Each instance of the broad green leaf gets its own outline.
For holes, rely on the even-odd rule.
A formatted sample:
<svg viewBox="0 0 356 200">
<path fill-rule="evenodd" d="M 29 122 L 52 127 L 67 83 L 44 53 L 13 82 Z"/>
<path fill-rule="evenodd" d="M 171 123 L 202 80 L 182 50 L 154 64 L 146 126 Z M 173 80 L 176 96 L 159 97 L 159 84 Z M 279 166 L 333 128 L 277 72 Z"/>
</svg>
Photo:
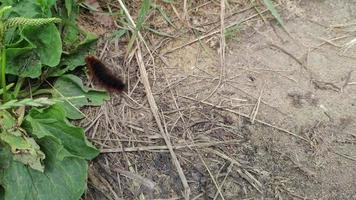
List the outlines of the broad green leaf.
<svg viewBox="0 0 356 200">
<path fill-rule="evenodd" d="M 1 133 L 0 138 L 1 141 L 6 143 L 10 146 L 12 154 L 13 154 L 13 159 L 18 161 L 24 164 L 29 166 L 33 169 L 43 172 L 44 168 L 42 164 L 42 162 L 45 157 L 44 153 L 40 150 L 40 148 L 34 139 L 27 137 L 19 132 L 21 131 L 7 132 L 6 131 Z"/>
<path fill-rule="evenodd" d="M 77 4 L 71 0 L 65 0 L 65 5 L 66 9 L 62 9 L 59 14 L 63 17 L 64 22 L 62 25 L 61 30 L 63 42 L 63 47 L 66 51 L 70 52 L 74 49 L 76 49 L 81 39 L 81 38 L 85 38 L 85 36 L 83 36 L 82 32 L 78 26 L 76 25 L 76 21 L 77 17 L 79 14 L 79 8 Z"/>
<path fill-rule="evenodd" d="M 84 41 L 83 41 L 78 45 L 80 46 L 75 47 L 76 49 L 68 55 L 66 55 L 62 56 L 61 62 L 58 67 L 52 68 L 50 69 L 48 75 L 51 77 L 55 77 L 60 76 L 68 72 L 68 71 L 72 71 L 78 67 L 81 66 L 85 65 L 85 56 L 89 55 L 89 51 L 92 49 L 90 47 L 92 46 L 93 42 L 97 40 L 97 37 L 93 35 L 89 34 L 87 34 L 87 36 Z"/>
<path fill-rule="evenodd" d="M 92 159 L 98 155 L 98 151 L 91 143 L 87 141 L 83 129 L 78 127 L 74 126 L 68 122 L 65 116 L 65 110 L 59 105 L 55 105 L 45 109 L 38 109 L 32 108 L 28 114 L 25 119 L 25 128 L 28 133 L 30 133 L 38 139 L 40 140 L 49 137 L 56 141 L 63 148 L 69 153 L 73 156 L 80 158 L 88 159 Z M 63 156 L 63 150 L 62 153 Z"/>
<path fill-rule="evenodd" d="M 49 9 L 53 6 L 54 6 L 57 0 L 37 0 L 37 1 L 40 5 L 42 7 L 45 9 Z"/>
<path fill-rule="evenodd" d="M 59 64 L 62 52 L 62 43 L 59 32 L 55 25 L 53 24 L 48 24 L 43 26 L 35 27 L 28 27 L 24 29 L 23 34 L 36 48 L 34 50 L 38 55 L 40 58 L 42 64 L 45 65 L 52 67 L 56 66 Z"/>
<path fill-rule="evenodd" d="M 24 164 L 28 165 L 32 168 L 43 172 L 44 166 L 42 165 L 42 161 L 45 157 L 44 153 L 40 149 L 38 145 L 35 140 L 27 136 L 24 131 L 16 125 L 16 120 L 11 116 L 12 115 L 3 109 L 0 113 L 0 123 L 2 124 L 1 128 L 2 132 L 0 132 L 0 140 L 2 143 L 6 143 L 9 147 L 13 155 L 13 159 L 21 162 Z"/>
<path fill-rule="evenodd" d="M 5 33 L 5 43 L 7 48 L 12 48 L 16 47 L 18 48 L 27 46 L 29 45 L 24 44 L 24 38 L 18 33 L 18 29 L 15 27 L 14 27 L 7 29 L 7 31 Z M 26 40 L 25 42 L 28 44 Z"/>
<path fill-rule="evenodd" d="M 40 5 L 35 1 L 23 0 L 17 1 L 19 0 L 10 0 L 3 2 L 5 5 L 9 5 L 12 6 L 11 12 L 12 11 L 11 15 L 14 16 L 21 16 L 31 18 L 39 17 L 41 15 L 42 11 Z"/>
<path fill-rule="evenodd" d="M 263 0 L 264 3 L 273 16 L 274 16 L 281 26 L 284 27 L 284 23 L 278 12 L 275 8 L 274 4 L 273 4 L 272 0 Z"/>
<path fill-rule="evenodd" d="M 16 120 L 12 117 L 10 113 L 4 110 L 0 110 L 0 130 L 5 130 L 12 129 L 16 124 Z"/>
<path fill-rule="evenodd" d="M 56 152 L 61 146 L 60 144 L 48 137 L 43 139 L 40 143 L 47 156 L 45 160 L 45 168 L 44 173 L 32 169 L 27 167 L 21 163 L 16 161 L 12 161 L 9 167 L 1 171 L 0 178 L 0 183 L 6 191 L 2 195 L 4 200 L 60 200 L 75 200 L 80 199 L 80 197 L 83 193 L 86 187 L 87 171 L 87 163 L 85 160 L 75 157 L 67 157 L 61 160 L 56 157 Z"/>
<path fill-rule="evenodd" d="M 62 75 L 70 71 L 72 71 L 76 69 L 77 67 L 85 65 L 85 61 L 84 59 L 87 54 L 86 52 L 82 51 L 66 56 L 64 56 L 63 55 L 62 60 L 58 67 L 50 69 L 48 75 L 50 77 L 57 77 Z"/>
<path fill-rule="evenodd" d="M 56 1 L 57 0 L 36 0 L 30 1 L 32 0 L 9 0 L 3 1 L 5 0 L 1 1 L 4 5 L 8 5 L 12 6 L 11 12 L 12 10 L 12 12 L 10 16 L 21 16 L 25 17 L 32 18 L 47 16 L 47 14 L 51 12 L 51 8 L 55 5 Z M 48 15 L 48 16 L 52 16 L 50 15 Z"/>
<path fill-rule="evenodd" d="M 7 51 L 7 62 L 6 73 L 9 74 L 16 75 L 21 77 L 25 77 L 36 78 L 40 76 L 42 67 L 41 63 L 39 58 L 35 52 L 33 52 L 33 47 L 27 46 L 29 47 L 17 48 L 8 48 Z"/>
<path fill-rule="evenodd" d="M 67 102 L 59 103 L 61 105 L 65 108 L 66 116 L 71 119 L 80 119 L 84 117 L 78 110 L 80 108 L 87 105 L 93 106 L 97 106 L 101 105 L 104 101 L 109 99 L 107 92 L 101 91 L 93 90 L 83 85 L 82 81 L 79 77 L 72 75 L 64 75 L 57 80 L 54 85 L 55 89 L 54 93 L 54 97 L 60 97 L 63 95 L 64 97 L 85 96 L 85 98 L 81 98 L 68 100 L 70 103 Z"/>
<path fill-rule="evenodd" d="M 63 28 L 62 34 L 63 42 L 63 46 L 66 51 L 71 51 L 77 47 L 80 40 L 80 29 L 70 22 L 66 22 L 66 24 Z"/>
<path fill-rule="evenodd" d="M 1 169 L 2 170 L 9 167 L 11 163 L 11 153 L 9 148 L 2 145 L 0 145 L 0 172 L 1 174 Z M 0 186 L 1 184 L 1 175 L 0 176 Z M 2 198 L 1 197 L 1 191 L 0 193 L 0 199 L 4 199 Z"/>
</svg>

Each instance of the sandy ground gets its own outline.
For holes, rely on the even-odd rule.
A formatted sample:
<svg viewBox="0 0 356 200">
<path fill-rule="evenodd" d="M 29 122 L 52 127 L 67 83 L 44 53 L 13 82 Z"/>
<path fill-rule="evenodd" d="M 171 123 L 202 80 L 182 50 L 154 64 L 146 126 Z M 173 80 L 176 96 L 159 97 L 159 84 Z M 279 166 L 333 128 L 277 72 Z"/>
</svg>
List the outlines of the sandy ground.
<svg viewBox="0 0 356 200">
<path fill-rule="evenodd" d="M 219 33 L 183 47 L 186 43 L 209 33 L 210 28 L 217 26 L 215 30 L 219 31 L 219 4 L 200 1 L 190 6 L 204 5 L 189 11 L 192 30 L 184 32 L 175 30 L 168 34 L 179 32 L 175 38 L 164 39 L 154 36 L 144 35 L 152 51 L 155 63 L 144 50 L 144 64 L 147 70 L 153 96 L 158 108 L 159 117 L 163 125 L 163 130 L 174 148 L 173 153 L 168 150 L 167 143 L 152 113 L 135 56 L 131 61 L 124 62 L 124 44 L 103 40 L 99 46 L 103 47 L 104 60 L 119 71 L 128 83 L 128 94 L 113 96 L 112 100 L 99 109 L 87 111 L 94 122 L 87 130 L 88 136 L 103 152 L 91 165 L 87 192 L 83 199 L 182 199 L 186 198 L 193 199 L 356 199 L 356 45 L 349 45 L 356 37 L 356 2 L 349 0 L 308 0 L 294 1 L 282 0 L 278 8 L 285 22 L 285 30 L 265 12 L 263 20 L 258 16 L 225 31 L 226 45 L 222 45 Z M 254 8 L 241 12 L 235 11 L 247 8 L 246 4 L 232 3 L 225 14 L 237 13 L 226 19 L 227 26 L 257 14 Z M 210 27 L 198 25 L 216 21 Z M 159 30 L 168 31 L 172 29 L 158 26 Z M 184 188 L 184 177 L 190 189 Z M 225 48 L 225 57 L 221 53 L 221 46 Z M 262 13 L 265 7 L 258 7 Z M 180 167 L 184 175 L 178 173 Z"/>
</svg>

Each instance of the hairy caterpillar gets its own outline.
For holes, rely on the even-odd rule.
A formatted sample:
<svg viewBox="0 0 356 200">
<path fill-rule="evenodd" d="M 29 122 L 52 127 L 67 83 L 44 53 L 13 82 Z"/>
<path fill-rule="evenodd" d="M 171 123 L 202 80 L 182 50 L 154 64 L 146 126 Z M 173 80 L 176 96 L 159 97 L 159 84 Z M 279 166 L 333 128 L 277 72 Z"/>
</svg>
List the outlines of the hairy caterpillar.
<svg viewBox="0 0 356 200">
<path fill-rule="evenodd" d="M 93 56 L 89 56 L 84 59 L 86 63 L 90 77 L 96 81 L 106 89 L 111 92 L 113 91 L 118 92 L 122 92 L 125 88 L 126 86 L 120 78 L 114 75 L 112 71 L 105 66 L 101 61 L 97 59 Z"/>
</svg>

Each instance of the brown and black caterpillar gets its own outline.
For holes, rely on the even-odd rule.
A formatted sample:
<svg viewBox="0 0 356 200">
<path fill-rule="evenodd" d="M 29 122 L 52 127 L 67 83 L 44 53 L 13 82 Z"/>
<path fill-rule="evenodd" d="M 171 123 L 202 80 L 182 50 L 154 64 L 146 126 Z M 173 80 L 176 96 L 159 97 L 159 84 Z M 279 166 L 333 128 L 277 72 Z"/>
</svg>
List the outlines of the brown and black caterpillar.
<svg viewBox="0 0 356 200">
<path fill-rule="evenodd" d="M 89 74 L 93 80 L 97 81 L 100 85 L 110 92 L 121 92 L 125 90 L 126 86 L 120 78 L 114 75 L 112 71 L 105 66 L 101 61 L 97 59 L 93 56 L 89 56 L 85 58 L 85 60 Z"/>
</svg>

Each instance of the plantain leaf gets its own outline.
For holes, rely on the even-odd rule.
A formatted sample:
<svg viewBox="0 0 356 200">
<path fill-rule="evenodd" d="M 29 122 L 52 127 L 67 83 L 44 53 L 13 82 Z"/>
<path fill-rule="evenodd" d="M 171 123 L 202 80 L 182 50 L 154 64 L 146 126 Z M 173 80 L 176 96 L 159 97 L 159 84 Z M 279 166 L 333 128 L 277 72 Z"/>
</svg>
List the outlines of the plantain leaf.
<svg viewBox="0 0 356 200">
<path fill-rule="evenodd" d="M 40 58 L 42 64 L 48 66 L 53 67 L 59 64 L 62 52 L 62 43 L 59 32 L 54 24 L 48 24 L 43 26 L 35 27 L 28 27 L 24 29 L 23 34 L 30 42 L 33 46 L 37 47 L 34 50 Z"/>
<path fill-rule="evenodd" d="M 33 138 L 28 137 L 24 130 L 23 130 L 16 125 L 16 121 L 11 115 L 11 114 L 4 110 L 0 110 L 0 124 L 2 124 L 2 132 L 0 132 L 0 140 L 8 146 L 13 156 L 13 159 L 19 161 L 24 164 L 29 166 L 33 169 L 40 171 L 43 171 L 44 167 L 42 162 L 45 157 L 44 153 L 40 149 L 40 148 Z"/>
<path fill-rule="evenodd" d="M 67 151 L 71 156 L 75 156 L 82 159 L 92 159 L 98 155 L 98 150 L 91 144 L 87 140 L 84 133 L 83 129 L 78 127 L 74 126 L 67 121 L 64 108 L 60 105 L 54 105 L 46 109 L 39 109 L 31 108 L 29 115 L 25 119 L 25 126 L 26 130 L 40 140 L 49 137 L 51 138 L 61 145 L 61 150 L 62 156 L 60 157 L 65 157 Z"/>
<path fill-rule="evenodd" d="M 66 116 L 70 119 L 80 119 L 84 117 L 81 112 L 78 111 L 78 109 L 84 106 L 88 105 L 93 106 L 97 106 L 101 105 L 104 101 L 110 99 L 107 93 L 103 91 L 99 91 L 91 89 L 83 85 L 83 83 L 79 77 L 72 75 L 64 75 L 57 80 L 54 85 L 55 89 L 54 93 L 54 97 L 62 97 L 60 96 L 68 97 L 81 96 L 85 96 L 85 98 L 79 98 L 68 100 L 69 102 L 58 103 L 65 108 Z"/>
</svg>

